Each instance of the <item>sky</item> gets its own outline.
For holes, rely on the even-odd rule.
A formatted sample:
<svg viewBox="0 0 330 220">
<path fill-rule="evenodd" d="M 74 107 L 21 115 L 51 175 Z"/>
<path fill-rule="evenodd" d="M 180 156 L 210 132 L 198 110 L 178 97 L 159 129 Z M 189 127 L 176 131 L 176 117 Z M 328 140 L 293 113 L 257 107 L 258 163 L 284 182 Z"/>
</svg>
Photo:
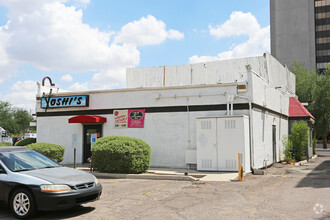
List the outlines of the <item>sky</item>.
<svg viewBox="0 0 330 220">
<path fill-rule="evenodd" d="M 0 0 L 0 101 L 8 101 L 14 106 L 35 112 L 35 104 L 37 89 L 37 82 L 41 82 L 45 76 L 49 76 L 60 90 L 69 91 L 80 91 L 125 88 L 126 68 L 172 65 L 178 65 L 253 56 L 260 56 L 266 51 L 270 52 L 270 29 L 269 0 L 158 0 L 13 0 Z"/>
</svg>

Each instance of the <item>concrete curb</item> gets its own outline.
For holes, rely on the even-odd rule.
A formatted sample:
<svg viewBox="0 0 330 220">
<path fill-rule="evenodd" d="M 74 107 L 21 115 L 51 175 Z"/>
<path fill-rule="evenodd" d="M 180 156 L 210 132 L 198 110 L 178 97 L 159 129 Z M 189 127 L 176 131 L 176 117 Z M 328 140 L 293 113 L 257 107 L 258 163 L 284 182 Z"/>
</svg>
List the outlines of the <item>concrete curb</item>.
<svg viewBox="0 0 330 220">
<path fill-rule="evenodd" d="M 317 158 L 317 155 L 315 155 L 308 160 L 298 161 L 300 162 L 295 163 L 295 166 L 300 166 L 309 162 L 309 161 L 314 159 Z"/>
<path fill-rule="evenodd" d="M 93 172 L 90 174 L 92 174 L 98 178 L 102 178 L 107 179 L 107 178 L 112 179 L 142 179 L 161 180 L 168 180 L 187 181 L 198 181 L 199 179 L 189 176 L 172 175 L 168 175 L 150 174 L 121 174 L 107 173 Z"/>
</svg>

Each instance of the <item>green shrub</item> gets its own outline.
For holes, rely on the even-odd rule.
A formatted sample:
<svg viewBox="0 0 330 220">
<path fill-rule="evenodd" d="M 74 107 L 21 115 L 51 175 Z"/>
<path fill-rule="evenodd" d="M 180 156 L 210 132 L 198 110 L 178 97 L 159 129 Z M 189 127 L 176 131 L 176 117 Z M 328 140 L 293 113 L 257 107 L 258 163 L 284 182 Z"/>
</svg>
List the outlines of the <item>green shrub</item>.
<svg viewBox="0 0 330 220">
<path fill-rule="evenodd" d="M 9 146 L 11 146 L 13 144 L 9 142 L 0 142 L 0 147 Z"/>
<path fill-rule="evenodd" d="M 292 126 L 291 131 L 289 138 L 292 142 L 294 150 L 295 150 L 295 159 L 298 161 L 300 161 L 306 158 L 305 155 L 305 151 L 308 144 L 308 131 L 309 129 L 307 123 L 304 121 L 298 121 L 300 122 L 295 121 Z"/>
<path fill-rule="evenodd" d="M 151 149 L 149 145 L 143 141 L 139 139 L 130 137 L 118 136 L 109 136 L 100 138 L 93 144 L 92 150 L 92 157 L 93 167 L 97 170 L 101 172 L 114 173 L 142 173 L 146 172 L 150 165 L 150 159 Z"/>
<path fill-rule="evenodd" d="M 15 146 L 24 146 L 28 145 L 32 143 L 36 143 L 36 138 L 26 138 L 28 139 L 24 139 L 19 141 L 15 143 Z"/>
<path fill-rule="evenodd" d="M 65 148 L 59 145 L 42 142 L 40 143 L 34 143 L 24 146 L 27 148 L 31 149 L 40 153 L 49 158 L 58 162 L 59 164 L 64 158 L 64 154 Z"/>
<path fill-rule="evenodd" d="M 285 161 L 290 162 L 294 162 L 295 160 L 294 156 L 295 154 L 294 155 L 293 144 L 292 142 L 287 136 L 283 138 L 284 153 L 285 157 Z"/>
</svg>

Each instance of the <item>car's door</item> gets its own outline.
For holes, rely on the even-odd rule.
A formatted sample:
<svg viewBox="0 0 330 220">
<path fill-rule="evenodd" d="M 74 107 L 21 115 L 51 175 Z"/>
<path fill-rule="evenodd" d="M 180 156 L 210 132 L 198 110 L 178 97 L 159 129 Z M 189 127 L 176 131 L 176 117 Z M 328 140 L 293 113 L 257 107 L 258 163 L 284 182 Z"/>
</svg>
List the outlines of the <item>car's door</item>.
<svg viewBox="0 0 330 220">
<path fill-rule="evenodd" d="M 5 191 L 7 178 L 7 174 L 3 168 L 1 164 L 0 165 L 0 202 L 4 202 L 5 198 Z"/>
</svg>

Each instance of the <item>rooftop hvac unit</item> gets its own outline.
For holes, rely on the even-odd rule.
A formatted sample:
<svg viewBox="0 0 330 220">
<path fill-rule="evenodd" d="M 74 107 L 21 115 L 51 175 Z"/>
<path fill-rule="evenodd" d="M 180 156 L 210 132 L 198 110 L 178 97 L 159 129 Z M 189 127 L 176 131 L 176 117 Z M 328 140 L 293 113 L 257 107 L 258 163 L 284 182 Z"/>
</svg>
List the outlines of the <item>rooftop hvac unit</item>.
<svg viewBox="0 0 330 220">
<path fill-rule="evenodd" d="M 238 153 L 243 153 L 243 162 L 242 164 L 245 172 L 250 171 L 250 161 L 249 138 L 249 120 L 248 116 L 230 116 L 226 117 L 197 118 L 197 169 L 207 171 L 238 171 Z"/>
</svg>

